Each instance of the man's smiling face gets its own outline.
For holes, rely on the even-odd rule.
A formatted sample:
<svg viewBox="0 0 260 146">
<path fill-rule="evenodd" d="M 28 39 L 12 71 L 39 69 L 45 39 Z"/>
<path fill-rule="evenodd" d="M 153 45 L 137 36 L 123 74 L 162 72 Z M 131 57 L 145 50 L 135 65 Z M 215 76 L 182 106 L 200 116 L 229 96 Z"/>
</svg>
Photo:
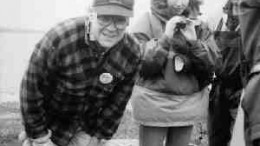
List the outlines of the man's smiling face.
<svg viewBox="0 0 260 146">
<path fill-rule="evenodd" d="M 96 18 L 91 21 L 91 35 L 93 35 L 95 40 L 103 47 L 108 48 L 110 48 L 117 44 L 123 37 L 127 27 L 129 23 L 129 19 L 128 17 L 113 15 L 98 15 Z"/>
</svg>

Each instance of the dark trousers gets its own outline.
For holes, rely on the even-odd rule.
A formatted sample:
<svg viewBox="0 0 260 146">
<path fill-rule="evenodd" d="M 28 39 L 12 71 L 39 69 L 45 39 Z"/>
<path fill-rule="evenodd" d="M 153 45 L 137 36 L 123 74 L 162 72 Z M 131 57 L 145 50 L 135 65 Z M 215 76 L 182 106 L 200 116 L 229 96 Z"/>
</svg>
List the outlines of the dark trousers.
<svg viewBox="0 0 260 146">
<path fill-rule="evenodd" d="M 240 100 L 241 90 L 236 90 L 228 88 L 220 84 L 216 84 L 215 86 L 214 84 L 210 94 L 209 110 L 208 123 L 208 132 L 209 146 L 228 146 L 229 142 L 230 142 L 234 124 L 237 113 L 238 107 Z"/>
</svg>

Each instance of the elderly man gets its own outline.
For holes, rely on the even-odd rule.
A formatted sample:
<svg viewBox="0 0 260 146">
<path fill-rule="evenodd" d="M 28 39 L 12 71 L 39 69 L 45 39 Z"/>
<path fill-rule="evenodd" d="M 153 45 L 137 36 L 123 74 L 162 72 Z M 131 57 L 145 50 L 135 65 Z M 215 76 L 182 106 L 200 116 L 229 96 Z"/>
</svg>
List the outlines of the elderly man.
<svg viewBox="0 0 260 146">
<path fill-rule="evenodd" d="M 102 145 L 103 141 L 111 139 L 118 127 L 126 105 L 130 97 L 141 60 L 141 53 L 140 49 L 130 35 L 126 33 L 126 28 L 129 23 L 129 18 L 133 16 L 133 10 L 134 0 L 94 0 L 91 9 L 86 17 L 70 19 L 59 24 L 48 32 L 39 42 L 36 46 L 30 60 L 29 65 L 22 81 L 20 95 L 22 117 L 25 130 L 20 138 L 25 146 L 93 146 Z"/>
</svg>

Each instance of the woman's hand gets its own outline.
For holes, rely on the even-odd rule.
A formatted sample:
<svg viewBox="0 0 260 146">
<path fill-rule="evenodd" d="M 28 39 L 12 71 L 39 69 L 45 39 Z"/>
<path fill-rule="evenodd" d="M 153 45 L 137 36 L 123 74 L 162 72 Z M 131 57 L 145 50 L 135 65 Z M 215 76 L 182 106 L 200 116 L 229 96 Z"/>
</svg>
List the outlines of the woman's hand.
<svg viewBox="0 0 260 146">
<path fill-rule="evenodd" d="M 169 38 L 171 39 L 179 28 L 177 28 L 178 24 L 185 24 L 187 19 L 186 17 L 180 16 L 175 16 L 171 18 L 166 24 L 165 30 L 164 34 Z"/>
<path fill-rule="evenodd" d="M 195 41 L 197 40 L 197 36 L 195 28 L 196 25 L 198 25 L 198 22 L 192 20 L 188 20 L 187 18 L 186 23 L 186 27 L 182 29 L 180 29 L 180 31 L 186 39 L 188 41 Z"/>
</svg>

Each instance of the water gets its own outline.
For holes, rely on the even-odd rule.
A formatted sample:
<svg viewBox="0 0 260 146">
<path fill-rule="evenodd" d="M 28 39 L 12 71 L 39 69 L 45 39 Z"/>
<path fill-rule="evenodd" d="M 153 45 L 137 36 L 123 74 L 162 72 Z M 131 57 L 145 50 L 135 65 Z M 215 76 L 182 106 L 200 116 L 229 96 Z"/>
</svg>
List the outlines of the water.
<svg viewBox="0 0 260 146">
<path fill-rule="evenodd" d="M 18 101 L 19 97 L 19 88 L 21 79 L 25 69 L 28 63 L 29 58 L 36 42 L 42 37 L 43 33 L 44 32 L 21 32 L 17 31 L 1 32 L 0 30 L 0 102 L 13 101 Z"/>
</svg>

